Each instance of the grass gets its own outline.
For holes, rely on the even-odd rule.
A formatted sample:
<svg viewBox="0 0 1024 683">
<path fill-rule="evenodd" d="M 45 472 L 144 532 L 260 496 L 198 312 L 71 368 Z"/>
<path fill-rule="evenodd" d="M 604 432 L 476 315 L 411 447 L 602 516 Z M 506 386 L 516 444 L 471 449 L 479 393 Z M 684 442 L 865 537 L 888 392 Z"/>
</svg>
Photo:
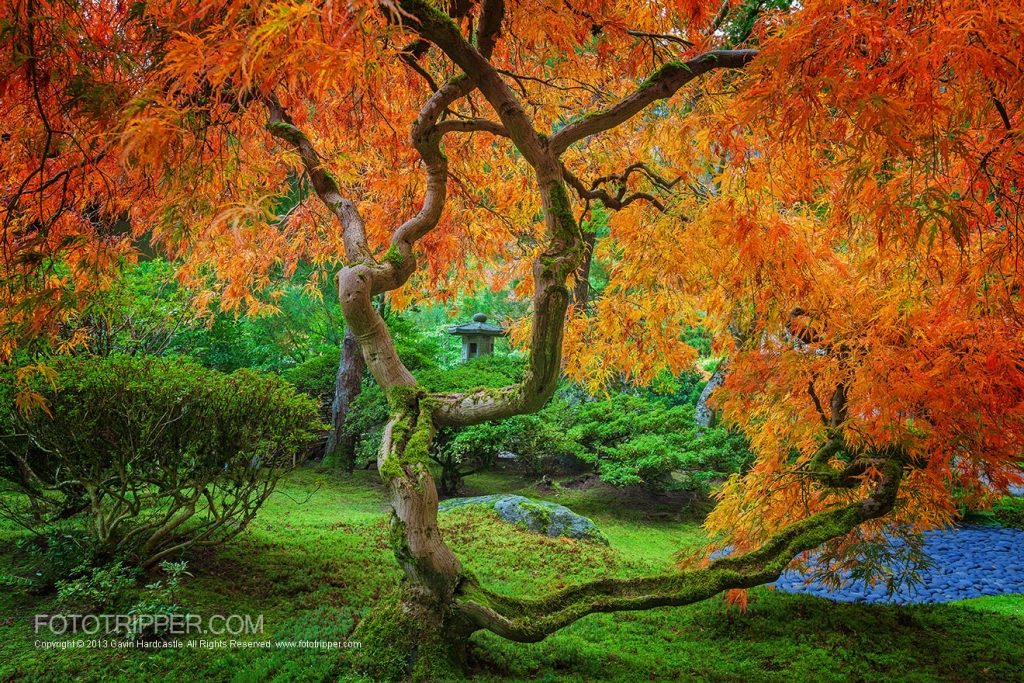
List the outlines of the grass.
<svg viewBox="0 0 1024 683">
<path fill-rule="evenodd" d="M 690 607 L 590 616 L 537 644 L 514 644 L 484 632 L 474 636 L 472 679 L 479 682 L 686 681 L 1024 681 L 1024 595 L 989 597 L 941 605 L 897 607 L 845 604 L 757 589 L 746 612 L 728 611 L 720 598 Z M 343 640 L 368 609 L 395 588 L 400 575 L 386 542 L 386 498 L 375 473 L 336 474 L 305 467 L 289 476 L 262 510 L 255 524 L 233 543 L 218 550 L 193 553 L 188 559 L 194 577 L 183 584 L 180 595 L 189 612 L 264 615 L 265 633 L 249 639 Z M 656 500 L 638 506 L 620 494 L 600 487 L 586 491 L 544 490 L 502 472 L 471 476 L 472 493 L 513 492 L 558 502 L 592 518 L 611 541 L 610 547 L 541 536 L 503 524 L 492 514 L 462 508 L 442 516 L 443 533 L 465 564 L 495 590 L 528 595 L 602 575 L 630 576 L 664 569 L 678 550 L 702 543 L 698 512 L 666 515 Z M 352 667 L 359 655 L 350 651 L 298 650 L 190 649 L 154 651 L 97 649 L 51 650 L 36 648 L 30 615 L 56 611 L 54 597 L 9 590 L 0 594 L 0 681 L 135 681 L 150 678 L 171 682 L 364 681 Z M 12 543 L 21 532 L 4 526 L 0 530 L 0 574 L 26 570 Z"/>
</svg>

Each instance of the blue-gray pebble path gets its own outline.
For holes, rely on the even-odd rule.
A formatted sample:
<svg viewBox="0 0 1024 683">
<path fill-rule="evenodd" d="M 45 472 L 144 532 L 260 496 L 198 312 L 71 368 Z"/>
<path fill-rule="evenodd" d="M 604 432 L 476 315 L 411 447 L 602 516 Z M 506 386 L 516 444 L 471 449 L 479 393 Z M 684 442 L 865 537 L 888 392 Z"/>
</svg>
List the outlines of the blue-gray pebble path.
<svg viewBox="0 0 1024 683">
<path fill-rule="evenodd" d="M 994 526 L 976 527 L 967 526 L 924 533 L 924 551 L 935 565 L 920 571 L 921 583 L 902 587 L 891 596 L 887 595 L 885 584 L 880 583 L 873 588 L 856 582 L 835 591 L 816 582 L 805 584 L 803 575 L 794 571 L 787 571 L 773 585 L 780 591 L 813 595 L 835 601 L 898 604 L 938 603 L 990 595 L 1024 593 L 1024 530 Z"/>
</svg>

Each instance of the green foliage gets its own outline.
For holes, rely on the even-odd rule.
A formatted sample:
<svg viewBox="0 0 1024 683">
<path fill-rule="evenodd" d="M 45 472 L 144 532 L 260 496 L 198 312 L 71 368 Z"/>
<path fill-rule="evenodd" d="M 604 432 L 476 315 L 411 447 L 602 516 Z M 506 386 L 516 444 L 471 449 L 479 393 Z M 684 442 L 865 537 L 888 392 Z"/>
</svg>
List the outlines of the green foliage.
<svg viewBox="0 0 1024 683">
<path fill-rule="evenodd" d="M 527 473 L 538 476 L 558 466 L 574 468 L 582 463 L 577 456 L 578 446 L 569 435 L 566 428 L 568 417 L 573 411 L 574 404 L 567 396 L 568 392 L 562 390 L 538 413 L 515 416 L 500 423 L 506 436 L 499 449 L 516 454 L 516 465 Z"/>
<path fill-rule="evenodd" d="M 127 615 L 165 615 L 169 617 L 181 612 L 182 607 L 179 595 L 179 588 L 183 576 L 193 576 L 187 571 L 188 561 L 174 562 L 164 561 L 158 566 L 167 576 L 167 580 L 160 580 L 146 585 L 146 594 L 128 610 Z M 155 620 L 152 625 L 146 626 L 140 631 L 126 633 L 126 639 L 133 640 L 144 636 L 153 637 L 160 637 L 168 627 L 164 626 L 157 627 Z"/>
<path fill-rule="evenodd" d="M 374 383 L 364 383 L 362 391 L 352 402 L 349 414 L 345 424 L 345 433 L 357 435 L 356 450 L 357 461 L 365 462 L 376 459 L 380 446 L 384 426 L 388 419 L 388 409 L 387 400 L 382 390 Z"/>
<path fill-rule="evenodd" d="M 1018 498 L 1005 497 L 1002 501 L 993 508 L 993 514 L 996 522 L 1003 526 L 1024 529 L 1024 499 Z"/>
<path fill-rule="evenodd" d="M 57 602 L 62 606 L 80 609 L 84 613 L 112 613 L 123 600 L 125 592 L 134 587 L 139 571 L 135 568 L 123 566 L 122 562 L 118 561 L 108 566 L 94 568 L 87 574 L 74 579 L 57 581 Z"/>
<path fill-rule="evenodd" d="M 195 291 L 178 287 L 175 264 L 156 258 L 133 265 L 124 265 L 110 288 L 79 302 L 80 312 L 65 324 L 56 345 L 73 347 L 77 353 L 104 356 L 115 354 L 136 355 L 188 355 L 204 366 L 228 372 L 243 368 L 279 372 L 341 346 L 344 324 L 333 280 L 325 271 L 302 266 L 289 278 L 279 277 L 262 295 L 266 303 L 277 307 L 276 312 L 257 316 L 217 310 L 217 299 L 211 300 L 209 311 L 194 306 Z"/>
<path fill-rule="evenodd" d="M 523 358 L 518 355 L 502 355 L 496 354 L 478 357 L 444 370 L 438 368 L 426 369 L 417 375 L 418 382 L 429 392 L 452 392 L 467 391 L 479 388 L 499 388 L 521 382 L 524 375 L 525 368 Z"/>
<path fill-rule="evenodd" d="M 178 588 L 182 580 L 182 576 L 193 576 L 187 571 L 188 565 L 187 561 L 174 562 L 168 561 L 164 561 L 160 563 L 159 567 L 167 576 L 166 582 L 161 580 L 147 585 L 146 589 L 158 592 L 160 598 L 175 603 L 179 602 L 178 595 Z"/>
<path fill-rule="evenodd" d="M 435 372 L 439 370 L 438 358 L 441 353 L 439 345 L 435 340 L 425 337 L 415 325 L 397 314 L 388 317 L 389 328 L 398 354 L 407 368 L 412 372 L 417 373 L 422 371 Z M 324 349 L 319 355 L 312 357 L 285 371 L 283 377 L 294 384 L 299 390 L 312 396 L 333 395 L 341 351 L 339 347 L 333 346 Z"/>
<path fill-rule="evenodd" d="M 212 315 L 205 325 L 191 329 L 178 340 L 176 351 L 191 356 L 205 366 L 227 372 L 245 368 L 281 373 L 327 353 L 337 354 L 342 341 L 345 327 L 332 279 L 307 267 L 299 270 L 291 279 L 277 281 L 266 295 L 267 301 L 277 307 L 277 312 L 258 316 L 219 312 Z"/>
<path fill-rule="evenodd" d="M 397 315 L 390 315 L 387 320 L 397 352 L 407 369 L 416 374 L 438 370 L 442 354 L 442 350 L 437 338 L 425 335 L 415 323 L 405 317 Z"/>
<path fill-rule="evenodd" d="M 515 433 L 515 424 L 513 419 L 459 428 L 447 427 L 442 429 L 436 437 L 429 458 L 441 467 L 441 474 L 438 484 L 442 493 L 455 493 L 460 488 L 465 477 L 474 472 L 492 466 L 495 462 L 499 451 L 506 450 Z"/>
<path fill-rule="evenodd" d="M 707 488 L 711 480 L 739 471 L 753 459 L 742 435 L 719 428 L 699 429 L 694 420 L 694 408 L 690 405 L 671 406 L 641 397 L 620 394 L 602 401 L 584 403 L 568 416 L 568 437 L 576 444 L 575 453 L 579 458 L 596 466 L 602 479 L 616 486 L 636 484 L 655 490 L 669 488 Z"/>
<path fill-rule="evenodd" d="M 333 397 L 338 369 L 341 357 L 341 348 L 334 347 L 326 350 L 321 355 L 314 357 L 287 370 L 281 376 L 293 384 L 297 390 L 315 398 L 319 398 L 329 396 Z"/>
<path fill-rule="evenodd" d="M 186 359 L 114 356 L 59 359 L 55 365 L 58 375 L 56 389 L 38 379 L 34 389 L 46 397 L 48 408 L 26 416 L 15 408 L 12 381 L 0 385 L 0 479 L 14 495 L 0 498 L 0 510 L 25 526 L 44 530 L 79 521 L 97 555 L 105 557 L 136 555 L 139 563 L 148 564 L 195 544 L 210 545 L 231 538 L 247 526 L 282 474 L 304 455 L 320 426 L 315 403 L 275 377 L 239 371 L 230 375 L 203 368 Z"/>
<path fill-rule="evenodd" d="M 441 469 L 438 483 L 443 493 L 457 492 L 465 476 L 492 466 L 501 450 L 516 454 L 518 463 L 531 473 L 540 474 L 554 457 L 564 464 L 581 461 L 595 467 L 606 481 L 618 485 L 639 484 L 652 489 L 688 487 L 705 490 L 713 480 L 739 470 L 751 457 L 742 437 L 721 429 L 697 430 L 692 413 L 706 382 L 696 372 L 661 376 L 651 388 L 628 387 L 608 401 L 592 402 L 577 389 L 566 387 L 538 414 L 518 416 L 494 423 L 458 428 L 447 427 L 437 432 L 429 456 Z M 525 361 L 517 354 L 494 354 L 445 368 L 441 348 L 435 339 L 426 336 L 406 317 L 390 315 L 389 322 L 399 355 L 428 392 L 451 392 L 498 388 L 522 382 Z M 385 395 L 368 379 L 361 394 L 354 400 L 345 431 L 356 436 L 358 460 L 375 459 L 388 413 Z M 302 391 L 318 397 L 332 396 L 339 356 L 335 350 L 301 364 L 284 375 Z M 706 352 L 710 350 L 706 332 L 695 327 L 689 342 Z"/>
<path fill-rule="evenodd" d="M 96 558 L 96 549 L 87 532 L 72 523 L 63 523 L 58 526 L 54 525 L 40 534 L 18 539 L 15 545 L 22 558 L 21 563 L 30 575 L 29 581 L 34 589 L 52 587 L 60 580 L 81 574 L 85 569 L 94 565 Z M 0 508 L 10 505 L 10 501 L 5 501 Z"/>
<path fill-rule="evenodd" d="M 938 605 L 893 606 L 835 603 L 818 598 L 755 588 L 748 611 L 725 610 L 725 601 L 717 598 L 691 607 L 592 615 L 536 644 L 514 643 L 484 632 L 473 636 L 473 681 L 492 683 L 523 681 L 629 683 L 640 680 L 664 683 L 681 680 L 766 683 L 781 681 L 832 683 L 863 680 L 884 683 L 960 680 L 984 683 L 1019 680 L 1020 643 L 1024 641 L 1024 595 L 1005 595 Z M 205 619 L 229 606 L 232 612 L 265 615 L 266 631 L 252 640 L 359 640 L 352 630 L 375 606 L 390 602 L 401 575 L 387 542 L 386 495 L 376 473 L 358 471 L 352 476 L 306 468 L 291 472 L 278 487 L 289 496 L 273 496 L 261 509 L 256 524 L 235 542 L 190 563 L 194 577 L 180 586 L 180 600 Z M 610 546 L 564 541 L 512 528 L 492 514 L 454 511 L 440 517 L 441 531 L 465 566 L 486 586 L 508 595 L 538 596 L 571 583 L 607 576 L 632 577 L 665 570 L 681 543 L 698 547 L 706 541 L 698 522 L 649 519 L 635 503 L 613 507 L 606 496 L 623 494 L 607 488 L 558 492 L 523 489 L 521 479 L 497 472 L 473 475 L 469 481 L 483 493 L 514 493 L 561 503 L 593 518 L 610 540 Z M 359 667 L 368 664 L 364 649 L 323 650 L 298 648 L 42 649 L 20 615 L 55 613 L 54 597 L 8 590 L 0 592 L 0 613 L 16 617 L 0 621 L 4 648 L 0 663 L 0 680 L 22 683 L 127 683 L 154 677 L 169 683 L 208 681 L 243 683 L 373 682 Z M 10 539 L 24 533 L 0 521 L 0 566 L 9 561 Z"/>
<path fill-rule="evenodd" d="M 756 22 L 765 14 L 774 11 L 789 11 L 793 4 L 793 0 L 746 0 L 735 5 L 723 26 L 728 45 L 735 46 L 750 39 Z"/>
<path fill-rule="evenodd" d="M 153 355 L 172 354 L 183 350 L 184 340 L 201 333 L 204 325 L 199 312 L 191 306 L 192 293 L 177 286 L 174 266 L 160 258 L 136 264 L 124 266 L 109 290 L 92 294 L 87 301 L 81 302 L 82 311 L 64 326 L 64 333 L 57 343 L 70 342 L 80 352 L 103 356 L 114 354 L 139 355 Z M 84 337 L 84 347 L 74 341 Z"/>
</svg>

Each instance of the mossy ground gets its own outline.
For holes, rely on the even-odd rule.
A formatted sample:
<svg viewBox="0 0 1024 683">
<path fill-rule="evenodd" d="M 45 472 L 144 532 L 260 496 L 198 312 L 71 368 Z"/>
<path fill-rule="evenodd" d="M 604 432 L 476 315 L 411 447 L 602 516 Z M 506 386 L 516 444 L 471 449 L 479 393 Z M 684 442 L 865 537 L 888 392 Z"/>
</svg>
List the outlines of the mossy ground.
<svg viewBox="0 0 1024 683">
<path fill-rule="evenodd" d="M 474 635 L 472 681 L 558 681 L 1024 681 L 1024 595 L 994 597 L 930 606 L 894 607 L 845 604 L 757 589 L 746 612 L 728 611 L 720 598 L 684 608 L 590 616 L 537 644 L 516 644 L 485 633 Z M 181 596 L 190 610 L 203 614 L 263 614 L 266 632 L 258 640 L 346 640 L 371 606 L 393 596 L 400 574 L 390 554 L 385 496 L 376 473 L 335 474 L 306 467 L 290 476 L 261 512 L 256 523 L 232 545 L 188 557 L 194 577 L 184 582 Z M 510 492 L 560 503 L 591 518 L 611 541 L 610 547 L 547 537 L 505 525 L 494 514 L 459 509 L 442 515 L 442 530 L 466 566 L 494 591 L 531 596 L 572 582 L 606 575 L 632 576 L 663 569 L 678 549 L 702 543 L 698 514 L 657 517 L 658 510 L 639 507 L 604 489 L 546 492 L 500 472 L 469 477 L 474 493 Z M 294 650 L 36 650 L 30 615 L 55 611 L 53 595 L 32 596 L 9 588 L 0 595 L 0 681 L 123 682 L 143 680 L 251 682 L 370 681 L 358 673 L 360 654 L 350 651 Z M 0 526 L 0 574 L 19 567 L 12 541 L 22 532 Z"/>
</svg>

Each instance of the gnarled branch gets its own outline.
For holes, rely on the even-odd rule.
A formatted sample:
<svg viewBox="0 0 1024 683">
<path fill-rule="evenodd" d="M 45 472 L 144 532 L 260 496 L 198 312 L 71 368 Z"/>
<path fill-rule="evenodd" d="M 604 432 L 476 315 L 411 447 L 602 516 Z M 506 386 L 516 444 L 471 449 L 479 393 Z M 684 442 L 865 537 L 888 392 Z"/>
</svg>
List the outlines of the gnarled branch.
<svg viewBox="0 0 1024 683">
<path fill-rule="evenodd" d="M 285 110 L 275 97 L 271 96 L 265 101 L 270 115 L 266 129 L 275 137 L 287 143 L 298 153 L 313 187 L 319 198 L 338 219 L 342 226 L 346 257 L 349 262 L 373 261 L 367 243 L 364 223 L 353 202 L 343 197 L 336 181 L 324 167 L 319 155 L 307 135 L 295 126 Z"/>
<path fill-rule="evenodd" d="M 455 23 L 447 16 L 423 0 L 402 0 L 400 4 L 403 10 L 419 22 L 409 22 L 408 27 L 440 48 L 474 83 L 497 113 L 514 143 L 528 163 L 535 168 L 547 166 L 547 173 L 554 174 L 552 159 L 548 152 L 548 147 L 537 132 L 518 99 L 485 55 L 472 46 L 464 37 Z M 489 38 L 482 44 L 490 49 L 493 45 Z M 497 13 L 497 9 L 486 12 L 488 17 Z M 489 35 L 494 36 L 495 32 L 491 30 Z"/>
<path fill-rule="evenodd" d="M 903 463 L 894 459 L 883 462 L 880 470 L 882 475 L 869 497 L 836 509 L 819 512 L 774 534 L 757 550 L 712 561 L 707 567 L 663 575 L 633 579 L 603 579 L 571 587 L 540 599 L 521 599 L 497 594 L 481 587 L 471 579 L 464 582 L 457 595 L 458 608 L 477 628 L 489 630 L 505 638 L 520 642 L 535 642 L 589 614 L 607 612 L 643 610 L 661 606 L 681 606 L 705 600 L 725 590 L 750 588 L 772 582 L 779 578 L 793 558 L 830 540 L 843 536 L 865 522 L 887 515 L 894 507 L 903 473 Z"/>
<path fill-rule="evenodd" d="M 627 195 L 627 182 L 630 175 L 635 172 L 642 172 L 651 179 L 654 184 L 666 190 L 670 190 L 681 181 L 681 177 L 671 181 L 667 181 L 652 171 L 642 161 L 629 165 L 621 174 L 612 174 L 595 179 L 589 188 L 563 165 L 563 175 L 568 183 L 583 200 L 600 200 L 607 209 L 618 210 L 623 209 L 636 201 L 643 200 L 653 205 L 659 212 L 665 212 L 665 207 L 661 200 L 648 192 L 637 192 Z M 616 193 L 612 195 L 600 185 L 614 181 L 618 186 Z"/>
<path fill-rule="evenodd" d="M 451 119 L 440 122 L 434 126 L 434 130 L 442 135 L 449 132 L 487 132 L 500 137 L 509 137 L 507 130 L 500 123 L 481 118 L 475 118 L 473 119 Z"/>
</svg>

